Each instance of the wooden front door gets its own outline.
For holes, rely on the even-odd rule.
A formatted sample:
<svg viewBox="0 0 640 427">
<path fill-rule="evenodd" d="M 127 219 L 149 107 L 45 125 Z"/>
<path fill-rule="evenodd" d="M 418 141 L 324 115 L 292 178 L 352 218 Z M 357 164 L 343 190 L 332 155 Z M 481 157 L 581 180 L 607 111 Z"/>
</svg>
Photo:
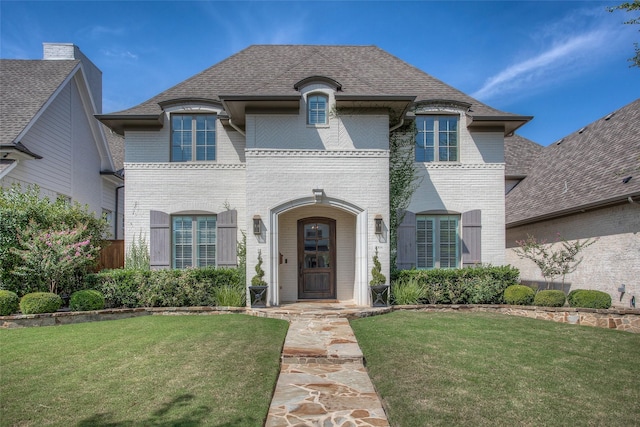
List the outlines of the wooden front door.
<svg viewBox="0 0 640 427">
<path fill-rule="evenodd" d="M 314 217 L 298 220 L 298 299 L 336 299 L 336 277 L 335 219 Z"/>
</svg>

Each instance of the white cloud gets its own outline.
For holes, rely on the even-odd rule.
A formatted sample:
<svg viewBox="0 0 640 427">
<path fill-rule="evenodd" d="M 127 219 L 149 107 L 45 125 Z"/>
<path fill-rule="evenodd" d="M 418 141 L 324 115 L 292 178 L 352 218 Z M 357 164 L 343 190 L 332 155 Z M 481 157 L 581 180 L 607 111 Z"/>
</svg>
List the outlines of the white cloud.
<svg viewBox="0 0 640 427">
<path fill-rule="evenodd" d="M 594 9 L 581 9 L 572 11 L 553 22 L 548 22 L 538 29 L 532 30 L 531 45 L 540 47 L 534 55 L 511 64 L 487 79 L 482 86 L 472 96 L 485 100 L 492 99 L 498 96 L 522 96 L 545 87 L 576 78 L 580 75 L 603 65 L 620 52 L 629 39 L 631 35 L 628 27 L 621 24 L 619 19 L 607 12 L 601 7 Z M 514 46 L 516 51 L 525 51 L 531 47 Z"/>
<path fill-rule="evenodd" d="M 605 33 L 601 29 L 592 32 L 578 35 L 552 47 L 532 58 L 513 64 L 487 80 L 483 86 L 471 96 L 484 99 L 490 98 L 497 94 L 521 89 L 531 84 L 546 78 L 553 78 L 552 73 L 574 68 L 585 60 L 594 49 L 599 47 L 607 38 Z"/>
<path fill-rule="evenodd" d="M 120 51 L 111 49 L 102 49 L 101 52 L 103 55 L 112 58 L 119 59 L 132 60 L 136 60 L 138 59 L 138 55 L 127 50 Z"/>
</svg>

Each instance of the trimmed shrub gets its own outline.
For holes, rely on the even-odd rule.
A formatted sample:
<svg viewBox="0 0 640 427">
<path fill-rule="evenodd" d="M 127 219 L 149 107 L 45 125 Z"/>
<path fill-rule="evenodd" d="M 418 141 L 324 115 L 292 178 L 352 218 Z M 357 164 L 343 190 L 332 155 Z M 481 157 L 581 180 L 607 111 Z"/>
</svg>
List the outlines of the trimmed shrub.
<svg viewBox="0 0 640 427">
<path fill-rule="evenodd" d="M 427 289 L 425 285 L 420 283 L 417 278 L 412 278 L 402 281 L 398 281 L 391 286 L 391 295 L 393 304 L 400 305 L 413 305 L 423 303 L 427 296 Z"/>
<path fill-rule="evenodd" d="M 246 292 L 241 273 L 237 268 L 226 268 L 204 267 L 179 270 L 157 270 L 151 271 L 127 269 L 113 270 L 105 270 L 85 277 L 85 288 L 98 290 L 105 296 L 105 306 L 110 308 L 125 307 L 133 308 L 146 306 L 151 307 L 210 306 L 220 305 L 216 298 L 215 289 L 226 286 L 240 287 L 242 295 Z"/>
<path fill-rule="evenodd" d="M 19 307 L 19 298 L 16 293 L 6 290 L 0 290 L 0 315 L 5 316 L 10 315 L 17 312 Z"/>
<path fill-rule="evenodd" d="M 603 309 L 607 309 L 611 307 L 611 296 L 607 293 L 601 291 L 593 290 L 576 289 L 570 292 L 567 298 L 568 302 L 571 307 Z"/>
<path fill-rule="evenodd" d="M 506 303 L 512 305 L 532 305 L 534 298 L 535 292 L 530 287 L 522 285 L 513 285 L 506 288 L 504 292 L 504 298 Z"/>
<path fill-rule="evenodd" d="M 20 301 L 20 309 L 23 314 L 28 314 L 51 313 L 56 312 L 62 305 L 62 299 L 57 294 L 45 292 L 35 292 L 24 295 Z"/>
<path fill-rule="evenodd" d="M 506 288 L 511 285 L 518 284 L 519 270 L 510 266 L 489 266 L 455 269 L 409 270 L 398 271 L 395 282 L 401 282 L 414 278 L 427 289 L 426 299 L 429 303 L 454 304 L 500 304 L 504 302 L 503 295 Z"/>
<path fill-rule="evenodd" d="M 75 311 L 85 311 L 100 310 L 104 308 L 105 304 L 105 300 L 103 295 L 99 291 L 89 289 L 78 291 L 72 294 L 70 299 L 69 306 L 70 310 Z"/>
<path fill-rule="evenodd" d="M 534 305 L 538 306 L 547 307 L 560 307 L 564 306 L 566 299 L 564 292 L 559 290 L 542 290 L 535 294 Z"/>
</svg>

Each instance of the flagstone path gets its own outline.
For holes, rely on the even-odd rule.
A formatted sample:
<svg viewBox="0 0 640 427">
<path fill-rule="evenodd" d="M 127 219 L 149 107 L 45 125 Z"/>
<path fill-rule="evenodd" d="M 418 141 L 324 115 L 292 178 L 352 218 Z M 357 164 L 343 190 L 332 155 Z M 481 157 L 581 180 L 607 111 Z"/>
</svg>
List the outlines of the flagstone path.
<svg viewBox="0 0 640 427">
<path fill-rule="evenodd" d="M 364 359 L 347 318 L 336 316 L 322 316 L 320 312 L 310 316 L 309 311 L 290 315 L 290 325 L 283 348 L 281 370 L 269 411 L 265 427 L 291 427 L 295 426 L 348 427 L 389 426 L 383 407 L 364 366 Z"/>
</svg>

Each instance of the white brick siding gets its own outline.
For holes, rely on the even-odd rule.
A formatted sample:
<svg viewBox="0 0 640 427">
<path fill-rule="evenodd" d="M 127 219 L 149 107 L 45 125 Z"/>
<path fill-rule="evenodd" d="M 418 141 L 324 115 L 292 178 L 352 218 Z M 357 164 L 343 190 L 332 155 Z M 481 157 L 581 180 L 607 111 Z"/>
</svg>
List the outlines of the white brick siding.
<svg viewBox="0 0 640 427">
<path fill-rule="evenodd" d="M 577 239 L 597 238 L 597 242 L 588 247 L 581 253 L 583 260 L 575 272 L 567 275 L 564 292 L 576 289 L 592 289 L 604 291 L 611 295 L 613 304 L 617 306 L 629 307 L 631 297 L 636 296 L 636 307 L 640 306 L 640 206 L 636 203 L 626 203 L 617 206 L 589 211 L 533 224 L 507 229 L 506 252 L 507 262 L 520 270 L 521 280 L 528 282 L 538 282 L 544 289 L 544 279 L 532 261 L 518 258 L 512 250 L 517 247 L 516 241 L 526 239 L 527 235 L 552 243 L 558 241 L 559 236 L 571 242 Z M 622 283 L 626 285 L 626 291 L 622 298 L 618 290 Z M 555 280 L 560 282 L 561 278 Z"/>
</svg>

